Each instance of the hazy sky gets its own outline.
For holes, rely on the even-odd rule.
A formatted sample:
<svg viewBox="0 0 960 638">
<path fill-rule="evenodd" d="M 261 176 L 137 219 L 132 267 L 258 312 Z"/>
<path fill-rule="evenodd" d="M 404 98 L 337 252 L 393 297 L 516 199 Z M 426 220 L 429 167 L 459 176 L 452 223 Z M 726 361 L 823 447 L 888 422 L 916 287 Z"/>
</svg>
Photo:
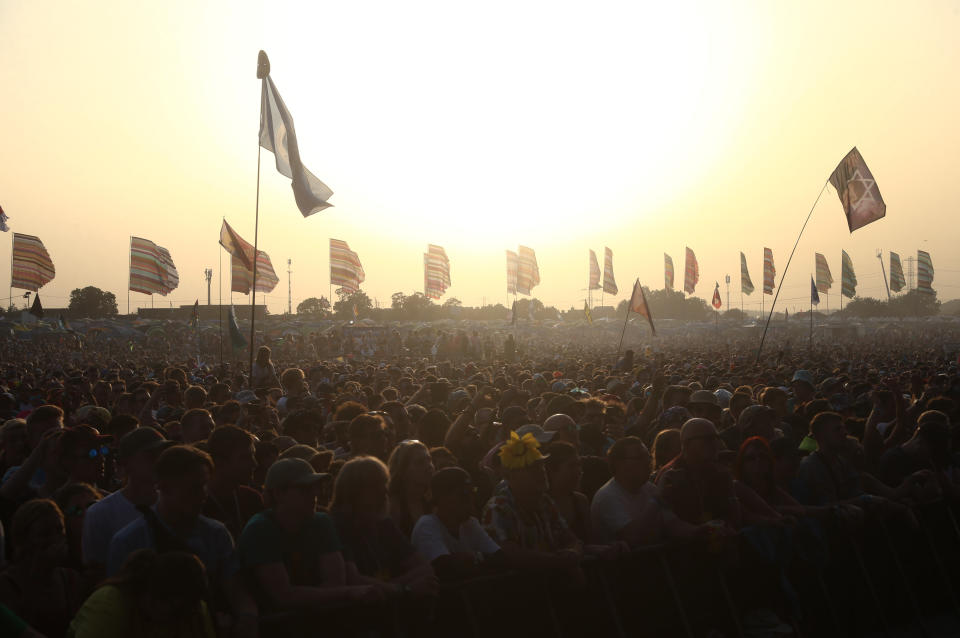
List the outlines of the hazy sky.
<svg viewBox="0 0 960 638">
<path fill-rule="evenodd" d="M 143 236 L 169 249 L 180 272 L 181 287 L 155 304 L 205 302 L 204 268 L 214 268 L 213 301 L 217 303 L 221 217 L 252 242 L 260 88 L 255 72 L 258 49 L 267 50 L 278 90 L 294 117 L 304 163 L 334 191 L 334 207 L 303 220 L 287 180 L 276 172 L 271 153 L 262 155 L 259 246 L 269 253 L 282 283 L 266 298 L 272 313 L 287 308 L 286 260 L 293 259 L 293 301 L 328 294 L 328 238 L 344 239 L 359 255 L 367 272 L 365 291 L 384 305 L 393 293 L 423 290 L 422 255 L 428 243 L 444 245 L 451 260 L 453 285 L 448 292 L 468 305 L 506 301 L 504 250 L 520 243 L 536 249 L 542 281 L 534 296 L 563 308 L 583 305 L 588 249 L 612 248 L 621 299 L 636 277 L 651 288 L 663 287 L 663 252 L 672 254 L 681 288 L 684 246 L 695 249 L 702 273 L 696 294 L 709 299 L 715 282 L 731 274 L 731 303 L 739 308 L 739 251 L 745 251 L 757 291 L 744 302 L 759 309 L 763 246 L 772 247 L 779 275 L 806 214 L 835 165 L 856 144 L 872 170 L 888 207 L 887 218 L 849 235 L 836 192 L 828 186 L 798 248 L 780 300 L 790 309 L 806 305 L 815 251 L 825 252 L 836 282 L 828 306 L 839 305 L 840 249 L 851 253 L 863 296 L 885 295 L 876 249 L 914 256 L 917 247 L 931 252 L 940 299 L 960 297 L 955 215 L 960 201 L 960 84 L 960 2 L 519 2 L 140 2 L 47 2 L 0 0 L 0 149 L 0 200 L 13 230 L 41 237 L 55 262 L 58 277 L 40 291 L 45 306 L 66 306 L 71 289 L 90 284 L 113 291 L 126 311 L 129 235 Z M 150 305 L 149 297 L 131 292 L 131 308 Z M 229 298 L 229 267 L 224 269 L 223 298 Z M 0 247 L 0 263 L 9 260 L 10 245 Z M 9 282 L 9 268 L 2 267 L 0 290 Z"/>
</svg>

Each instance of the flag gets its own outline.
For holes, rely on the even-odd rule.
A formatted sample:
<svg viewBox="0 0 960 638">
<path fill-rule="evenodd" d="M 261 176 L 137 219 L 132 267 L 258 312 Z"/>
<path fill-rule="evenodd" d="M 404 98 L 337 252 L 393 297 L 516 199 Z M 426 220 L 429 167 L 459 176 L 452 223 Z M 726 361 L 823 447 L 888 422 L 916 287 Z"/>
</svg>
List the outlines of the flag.
<svg viewBox="0 0 960 638">
<path fill-rule="evenodd" d="M 353 308 L 353 314 L 355 319 L 359 319 L 359 312 L 358 305 L 354 303 Z"/>
<path fill-rule="evenodd" d="M 530 295 L 533 288 L 540 283 L 540 277 L 535 253 L 533 249 L 523 246 L 519 246 L 517 251 L 518 261 L 516 292 L 525 295 Z"/>
<path fill-rule="evenodd" d="M 198 327 L 199 323 L 199 300 L 197 299 L 193 307 L 191 314 L 190 321 L 190 325 L 193 327 Z"/>
<path fill-rule="evenodd" d="M 592 290 L 601 288 L 601 272 L 595 252 L 591 249 L 589 252 L 589 280 L 588 289 Z"/>
<path fill-rule="evenodd" d="M 164 279 L 163 292 L 160 293 L 165 295 L 177 288 L 179 284 L 179 275 L 168 250 L 165 247 L 157 246 L 163 267 L 164 273 Z"/>
<path fill-rule="evenodd" d="M 277 171 L 292 180 L 292 187 L 297 205 L 301 213 L 305 217 L 331 206 L 328 201 L 334 193 L 302 164 L 292 118 L 269 75 L 269 63 L 265 53 L 261 50 L 259 63 L 266 66 L 264 75 L 258 74 L 262 81 L 261 114 L 259 141 L 261 147 L 274 153 Z"/>
<path fill-rule="evenodd" d="M 815 305 L 819 304 L 820 300 L 817 287 L 813 277 L 811 277 L 811 304 Z"/>
<path fill-rule="evenodd" d="M 684 291 L 689 294 L 693 293 L 699 280 L 699 273 L 698 264 L 694 253 L 690 248 L 686 248 L 686 261 L 685 268 Z"/>
<path fill-rule="evenodd" d="M 39 288 L 53 280 L 55 276 L 55 269 L 51 259 L 41 240 L 36 236 L 14 233 L 12 256 L 11 288 L 16 288 L 37 292 Z"/>
<path fill-rule="evenodd" d="M 833 280 L 826 260 L 824 255 L 819 253 L 815 253 L 816 277 L 816 284 L 818 291 L 825 294 L 830 290 Z"/>
<path fill-rule="evenodd" d="M 518 263 L 519 259 L 516 252 L 508 250 L 506 252 L 507 274 L 507 288 L 508 294 L 517 294 Z"/>
<path fill-rule="evenodd" d="M 592 325 L 593 323 L 592 315 L 588 303 L 584 300 L 584 309 L 585 317 L 588 323 L 588 324 Z"/>
<path fill-rule="evenodd" d="M 234 257 L 240 260 L 245 270 L 253 271 L 254 251 L 253 246 L 240 237 L 224 219 L 222 223 L 219 242 L 224 249 Z"/>
<path fill-rule="evenodd" d="M 230 340 L 233 350 L 243 350 L 247 345 L 247 341 L 241 333 L 237 321 L 232 303 L 229 307 L 228 316 L 228 320 Z"/>
<path fill-rule="evenodd" d="M 855 146 L 841 161 L 830 176 L 830 182 L 837 191 L 847 219 L 850 233 L 885 216 L 886 207 L 877 185 L 858 150 Z"/>
<path fill-rule="evenodd" d="M 775 287 L 775 276 L 776 272 L 773 257 L 772 250 L 768 248 L 764 248 L 764 267 L 763 294 L 772 295 Z"/>
<path fill-rule="evenodd" d="M 129 290 L 146 294 L 156 294 L 166 295 L 176 289 L 179 283 L 178 274 L 169 251 L 149 240 L 137 237 L 131 237 L 130 248 L 130 255 Z"/>
<path fill-rule="evenodd" d="M 40 300 L 38 292 L 34 297 L 34 299 L 29 313 L 38 319 L 43 318 L 44 312 Z"/>
<path fill-rule="evenodd" d="M 72 329 L 68 322 L 65 318 L 63 314 L 61 313 L 58 318 L 58 322 L 60 329 L 65 331 L 72 332 Z"/>
<path fill-rule="evenodd" d="M 9 232 L 9 228 L 7 224 L 9 218 L 4 212 L 1 205 L 0 208 L 0 231 L 5 232 Z"/>
<path fill-rule="evenodd" d="M 517 320 L 517 302 L 515 299 L 511 307 L 511 317 L 510 321 L 511 325 L 515 325 Z"/>
<path fill-rule="evenodd" d="M 917 291 L 927 294 L 936 294 L 932 288 L 932 284 L 934 277 L 934 271 L 931 258 L 928 252 L 918 250 L 917 263 Z"/>
<path fill-rule="evenodd" d="M 365 280 L 365 274 L 357 254 L 349 248 L 348 244 L 344 241 L 330 238 L 330 284 L 339 287 L 349 292 L 356 292 Z"/>
<path fill-rule="evenodd" d="M 443 248 L 432 244 L 428 244 L 428 251 L 424 255 L 425 296 L 431 299 L 439 299 L 451 284 L 449 260 Z"/>
<path fill-rule="evenodd" d="M 789 313 L 788 309 L 785 309 L 784 311 L 784 315 L 785 321 L 788 321 L 789 319 Z"/>
<path fill-rule="evenodd" d="M 271 260 L 265 251 L 257 250 L 256 292 L 269 293 L 278 285 L 279 280 L 273 268 Z M 234 256 L 231 260 L 231 291 L 246 294 L 250 293 L 253 281 L 253 272 L 245 268 L 241 260 Z"/>
<path fill-rule="evenodd" d="M 893 292 L 898 292 L 906 286 L 906 283 L 899 255 L 896 253 L 891 251 L 889 254 L 890 262 L 890 287 Z"/>
<path fill-rule="evenodd" d="M 633 312 L 645 317 L 648 321 L 653 335 L 656 334 L 652 318 L 645 296 L 644 292 L 638 278 L 634 286 L 628 309 L 628 313 Z"/>
<path fill-rule="evenodd" d="M 750 295 L 755 289 L 751 279 L 748 270 L 747 261 L 743 252 L 740 253 L 741 259 L 741 289 L 742 293 Z"/>
<path fill-rule="evenodd" d="M 668 254 L 664 253 L 665 272 L 664 270 L 665 278 L 665 289 L 672 291 L 674 286 L 674 268 L 672 258 Z"/>
<path fill-rule="evenodd" d="M 841 294 L 851 299 L 855 297 L 856 291 L 857 279 L 854 270 L 851 257 L 842 249 L 842 266 L 841 289 Z"/>
<path fill-rule="evenodd" d="M 715 309 L 719 310 L 722 305 L 722 303 L 719 288 L 719 284 L 717 281 L 715 289 L 711 303 Z"/>
<path fill-rule="evenodd" d="M 615 280 L 613 269 L 613 259 L 612 250 L 606 247 L 605 248 L 605 259 L 603 277 L 603 292 L 607 294 L 615 295 L 618 293 L 618 289 Z"/>
</svg>

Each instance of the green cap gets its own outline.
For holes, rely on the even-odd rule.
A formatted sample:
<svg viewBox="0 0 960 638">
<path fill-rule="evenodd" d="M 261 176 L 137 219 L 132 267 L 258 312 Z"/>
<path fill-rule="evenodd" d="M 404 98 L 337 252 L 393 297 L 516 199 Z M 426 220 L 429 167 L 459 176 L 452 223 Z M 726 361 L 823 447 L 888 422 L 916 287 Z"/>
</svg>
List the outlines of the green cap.
<svg viewBox="0 0 960 638">
<path fill-rule="evenodd" d="M 818 450 L 818 445 L 817 441 L 813 438 L 807 434 L 801 442 L 799 446 L 799 450 L 805 452 L 812 452 Z"/>
<path fill-rule="evenodd" d="M 271 465 L 266 475 L 265 488 L 269 490 L 294 486 L 316 484 L 328 478 L 330 474 L 320 473 L 315 473 L 313 467 L 306 461 L 300 458 L 286 458 L 277 461 Z"/>
</svg>

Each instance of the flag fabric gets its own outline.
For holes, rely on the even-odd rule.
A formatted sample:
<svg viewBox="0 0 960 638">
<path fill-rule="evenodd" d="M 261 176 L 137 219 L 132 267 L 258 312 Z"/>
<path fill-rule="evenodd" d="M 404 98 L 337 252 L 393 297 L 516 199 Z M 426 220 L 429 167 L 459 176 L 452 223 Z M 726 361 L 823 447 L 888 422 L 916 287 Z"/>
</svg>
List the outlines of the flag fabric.
<svg viewBox="0 0 960 638">
<path fill-rule="evenodd" d="M 845 250 L 842 250 L 842 266 L 841 289 L 841 294 L 846 297 L 852 299 L 856 293 L 857 279 L 853 267 L 852 260 Z"/>
<path fill-rule="evenodd" d="M 269 293 L 278 285 L 279 280 L 273 268 L 271 260 L 266 252 L 258 250 L 257 255 L 256 292 Z M 247 294 L 251 291 L 253 280 L 253 272 L 245 268 L 241 260 L 234 256 L 231 260 L 232 281 L 231 286 L 231 291 Z"/>
<path fill-rule="evenodd" d="M 219 243 L 234 257 L 240 260 L 245 269 L 252 271 L 254 258 L 254 250 L 253 246 L 240 237 L 224 219 L 222 224 Z"/>
<path fill-rule="evenodd" d="M 833 281 L 825 256 L 819 253 L 815 253 L 816 277 L 816 286 L 819 292 L 826 294 L 831 288 Z"/>
<path fill-rule="evenodd" d="M 616 284 L 613 269 L 613 259 L 612 250 L 606 247 L 605 248 L 605 257 L 603 277 L 603 293 L 615 295 L 618 293 L 618 288 Z"/>
<path fill-rule="evenodd" d="M 199 323 L 199 300 L 197 299 L 192 309 L 190 320 L 190 326 L 194 327 L 198 327 Z"/>
<path fill-rule="evenodd" d="M 38 292 L 34 297 L 29 313 L 38 319 L 43 318 L 44 314 L 43 308 L 39 296 Z"/>
<path fill-rule="evenodd" d="M 589 252 L 589 280 L 588 289 L 592 290 L 601 288 L 601 272 L 595 252 L 591 249 Z"/>
<path fill-rule="evenodd" d="M 10 287 L 28 290 L 36 292 L 39 288 L 53 280 L 55 276 L 55 269 L 51 259 L 41 240 L 36 236 L 14 233 L 12 256 L 11 282 Z"/>
<path fill-rule="evenodd" d="M 665 289 L 672 291 L 674 286 L 674 268 L 673 261 L 670 255 L 664 253 L 665 275 Z"/>
<path fill-rule="evenodd" d="M 0 206 L 0 231 L 5 232 L 9 232 L 9 227 L 7 223 L 9 218 L 3 210 L 2 206 Z"/>
<path fill-rule="evenodd" d="M 429 243 L 428 250 L 424 255 L 425 296 L 431 299 L 439 299 L 451 284 L 449 260 L 443 248 Z"/>
<path fill-rule="evenodd" d="M 764 248 L 764 265 L 763 294 L 773 295 L 775 284 L 775 276 L 776 272 L 773 257 L 772 250 L 769 248 Z"/>
<path fill-rule="evenodd" d="M 365 280 L 365 274 L 357 254 L 349 248 L 348 244 L 344 241 L 330 238 L 330 281 L 331 285 L 337 286 L 349 292 L 356 292 Z"/>
<path fill-rule="evenodd" d="M 837 191 L 847 219 L 849 231 L 852 232 L 885 216 L 886 207 L 873 176 L 855 146 L 841 161 L 830 176 L 830 182 Z"/>
<path fill-rule="evenodd" d="M 592 325 L 593 323 L 592 315 L 588 303 L 584 300 L 584 309 L 585 317 L 588 323 L 588 324 Z"/>
<path fill-rule="evenodd" d="M 515 299 L 511 307 L 511 317 L 510 321 L 511 325 L 515 325 L 517 320 L 517 302 Z"/>
<path fill-rule="evenodd" d="M 753 284 L 748 271 L 747 261 L 743 252 L 740 253 L 741 259 L 741 289 L 742 293 L 749 295 L 756 289 Z"/>
<path fill-rule="evenodd" d="M 890 264 L 890 287 L 893 292 L 900 292 L 906 285 L 906 283 L 899 255 L 896 253 L 891 251 L 889 254 Z"/>
<path fill-rule="evenodd" d="M 235 314 L 233 305 L 229 305 L 228 318 L 229 332 L 231 345 L 234 351 L 241 350 L 247 346 L 247 341 L 241 333 Z"/>
<path fill-rule="evenodd" d="M 517 253 L 513 251 L 507 250 L 506 253 L 507 275 L 507 288 L 508 294 L 517 294 L 517 284 L 519 263 L 519 259 Z"/>
<path fill-rule="evenodd" d="M 928 252 L 918 250 L 917 261 L 917 291 L 927 294 L 936 294 L 932 287 L 932 283 L 934 278 L 934 271 L 931 258 Z"/>
<path fill-rule="evenodd" d="M 131 237 L 130 254 L 129 290 L 146 294 L 155 294 L 166 295 L 176 289 L 179 283 L 178 274 L 169 251 L 149 240 L 137 237 Z"/>
<path fill-rule="evenodd" d="M 715 309 L 719 310 L 722 305 L 722 303 L 719 288 L 719 284 L 717 281 L 715 289 L 711 303 Z"/>
<path fill-rule="evenodd" d="M 633 312 L 645 317 L 647 319 L 653 335 L 656 334 L 654 325 L 647 301 L 646 301 L 644 292 L 638 278 L 635 283 L 628 308 L 628 312 Z"/>
<path fill-rule="evenodd" d="M 354 304 L 352 309 L 353 313 L 355 319 L 359 319 L 359 309 L 357 304 Z"/>
<path fill-rule="evenodd" d="M 292 186 L 297 206 L 304 217 L 332 206 L 328 201 L 333 194 L 332 190 L 317 178 L 302 164 L 292 118 L 267 71 L 266 75 L 262 78 L 261 115 L 259 142 L 261 147 L 274 153 L 277 171 L 292 180 Z"/>
<path fill-rule="evenodd" d="M 819 295 L 818 291 L 817 286 L 812 276 L 811 278 L 811 304 L 818 305 L 820 301 Z"/>
<path fill-rule="evenodd" d="M 518 261 L 516 292 L 525 295 L 530 295 L 533 288 L 540 283 L 539 271 L 536 258 L 535 251 L 529 247 L 519 246 L 517 251 Z"/>
<path fill-rule="evenodd" d="M 694 253 L 690 248 L 686 248 L 685 278 L 684 279 L 684 291 L 689 294 L 693 293 L 699 280 L 699 270 L 697 260 Z"/>
<path fill-rule="evenodd" d="M 70 325 L 61 312 L 58 318 L 58 324 L 61 330 L 71 332 L 73 331 Z"/>
</svg>

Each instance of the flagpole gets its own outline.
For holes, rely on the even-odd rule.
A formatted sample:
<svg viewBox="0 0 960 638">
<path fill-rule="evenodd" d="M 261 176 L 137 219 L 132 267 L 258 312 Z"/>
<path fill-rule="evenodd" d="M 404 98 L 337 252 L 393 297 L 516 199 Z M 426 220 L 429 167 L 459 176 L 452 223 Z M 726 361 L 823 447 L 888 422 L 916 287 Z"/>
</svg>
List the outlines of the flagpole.
<svg viewBox="0 0 960 638">
<path fill-rule="evenodd" d="M 882 255 L 882 250 L 878 249 L 877 254 L 878 260 L 880 261 L 882 274 L 886 290 L 888 301 L 889 303 L 891 296 L 889 285 L 885 271 Z"/>
<path fill-rule="evenodd" d="M 813 296 L 811 293 L 810 306 L 810 327 L 809 342 L 809 346 L 812 350 L 813 328 Z"/>
<path fill-rule="evenodd" d="M 218 278 L 218 300 L 219 344 L 220 377 L 223 377 L 223 360 L 222 319 L 222 262 L 223 248 L 221 245 L 221 251 L 218 251 L 219 255 Z"/>
<path fill-rule="evenodd" d="M 626 313 L 624 325 L 622 331 L 620 340 L 618 346 L 616 357 L 617 361 L 619 358 L 619 354 L 621 349 L 630 312 L 631 308 L 631 303 L 628 301 L 626 309 Z"/>
<path fill-rule="evenodd" d="M 254 251 L 253 252 L 253 272 L 251 296 L 251 324 L 249 358 L 249 382 L 252 390 L 253 376 L 254 349 L 255 339 L 255 309 L 258 247 L 259 194 L 261 153 L 261 149 L 258 136 L 257 173 L 255 216 Z"/>
<path fill-rule="evenodd" d="M 131 248 L 130 253 L 128 256 L 128 278 L 127 301 L 127 314 L 129 318 L 130 312 L 130 279 L 132 275 L 131 271 L 132 269 L 132 236 L 130 236 L 130 242 Z"/>
<path fill-rule="evenodd" d="M 783 273 L 781 276 L 781 281 L 774 296 L 759 346 L 757 352 L 756 363 L 759 363 L 765 339 L 780 291 L 785 280 L 793 256 L 805 229 L 814 210 L 829 182 L 829 177 L 824 183 L 799 233 L 789 257 Z"/>
</svg>

